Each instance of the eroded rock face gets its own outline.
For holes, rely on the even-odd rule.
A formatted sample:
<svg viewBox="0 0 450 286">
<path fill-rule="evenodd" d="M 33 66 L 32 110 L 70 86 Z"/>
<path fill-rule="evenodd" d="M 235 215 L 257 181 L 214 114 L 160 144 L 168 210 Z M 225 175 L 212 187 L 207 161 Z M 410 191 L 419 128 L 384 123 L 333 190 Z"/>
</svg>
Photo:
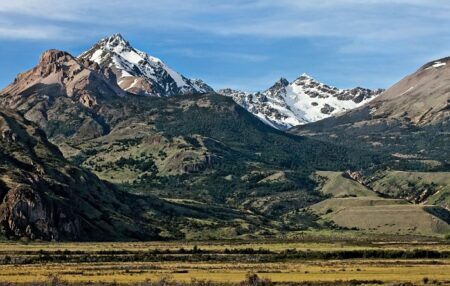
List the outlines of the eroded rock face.
<svg viewBox="0 0 450 286">
<path fill-rule="evenodd" d="M 5 109 L 0 109 L 0 233 L 11 239 L 24 238 L 53 241 L 125 240 L 131 237 L 137 237 L 150 239 L 157 237 L 157 231 L 150 225 L 146 225 L 138 215 L 146 211 L 138 211 L 137 217 L 123 201 L 128 198 L 112 186 L 100 180 L 96 176 L 81 168 L 75 166 L 66 161 L 57 147 L 49 143 L 44 133 L 34 124 L 26 120 L 19 113 Z M 131 225 L 123 222 L 133 220 L 138 224 Z M 114 216 L 108 215 L 114 212 Z"/>
<path fill-rule="evenodd" d="M 97 63 L 75 58 L 67 52 L 56 50 L 48 50 L 41 55 L 39 62 L 34 68 L 18 75 L 12 83 L 0 92 L 0 106 L 21 111 L 26 119 L 38 124 L 50 137 L 59 135 L 76 137 L 81 126 L 86 134 L 86 127 L 93 126 L 93 130 L 88 130 L 87 133 L 104 135 L 108 127 L 99 112 L 105 102 L 118 98 L 124 97 L 127 93 L 117 85 L 116 76 L 112 70 L 100 67 Z M 69 119 L 76 121 L 68 124 Z"/>
<path fill-rule="evenodd" d="M 0 112 L 0 210 L 0 230 L 8 237 L 27 237 L 31 239 L 52 240 L 77 240 L 80 236 L 79 218 L 66 205 L 58 202 L 57 196 L 49 196 L 48 192 L 57 191 L 70 197 L 70 191 L 65 185 L 51 185 L 48 180 L 52 177 L 53 181 L 59 178 L 51 174 L 50 168 L 40 156 L 51 158 L 57 158 L 61 155 L 57 149 L 48 142 L 42 132 L 29 125 L 19 116 L 9 112 Z"/>
<path fill-rule="evenodd" d="M 29 187 L 19 187 L 9 190 L 3 200 L 0 206 L 0 230 L 9 237 L 27 237 L 31 239 L 50 240 L 78 240 L 80 237 L 80 230 L 79 219 L 73 213 L 69 213 L 60 206 L 49 202 L 45 203 L 39 192 Z"/>
</svg>

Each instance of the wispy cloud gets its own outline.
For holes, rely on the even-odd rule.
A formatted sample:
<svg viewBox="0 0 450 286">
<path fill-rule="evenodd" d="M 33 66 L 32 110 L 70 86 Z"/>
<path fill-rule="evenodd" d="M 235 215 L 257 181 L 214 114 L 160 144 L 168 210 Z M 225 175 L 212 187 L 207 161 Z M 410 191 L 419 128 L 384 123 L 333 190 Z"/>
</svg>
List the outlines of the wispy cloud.
<svg viewBox="0 0 450 286">
<path fill-rule="evenodd" d="M 266 61 L 270 59 L 270 57 L 266 55 L 261 55 L 248 53 L 236 52 L 221 51 L 205 50 L 194 49 L 188 48 L 176 48 L 172 49 L 167 49 L 163 52 L 166 54 L 176 54 L 198 59 L 213 58 L 219 58 L 236 61 L 257 62 L 262 62 Z"/>
<path fill-rule="evenodd" d="M 248 90 L 252 86 L 268 86 L 262 81 L 276 79 L 280 76 L 308 71 L 302 68 L 315 68 L 317 64 L 328 65 L 324 60 L 311 61 L 307 58 L 298 59 L 319 53 L 309 51 L 303 54 L 303 49 L 318 49 L 321 58 L 326 53 L 335 58 L 358 58 L 359 67 L 353 71 L 348 70 L 347 78 L 355 78 L 377 58 L 384 62 L 395 60 L 403 63 L 402 69 L 396 68 L 399 75 L 417 65 L 436 57 L 450 54 L 450 1 L 446 0 L 213 0 L 151 0 L 141 1 L 111 0 L 105 1 L 83 0 L 13 0 L 0 2 L 0 39 L 12 41 L 21 40 L 67 40 L 66 47 L 80 43 L 90 44 L 92 40 L 113 32 L 130 33 L 146 42 L 159 42 L 150 47 L 161 47 L 159 53 L 196 59 L 210 60 L 216 58 L 221 58 L 225 66 L 229 61 L 246 62 L 248 70 L 257 65 L 272 70 L 279 70 L 278 74 L 261 75 L 248 73 L 240 78 L 220 77 L 210 78 L 221 87 L 229 83 Z M 379 78 L 389 77 L 381 67 L 372 72 L 365 82 L 375 82 Z M 199 43 L 206 39 L 211 42 L 204 47 Z M 329 74 L 342 67 L 338 62 Z M 252 44 L 252 49 L 246 47 L 251 41 L 259 44 Z M 151 35 L 159 35 L 153 39 Z"/>
<path fill-rule="evenodd" d="M 61 38 L 62 34 L 60 30 L 55 27 L 42 27 L 42 26 L 38 28 L 29 26 L 19 27 L 12 27 L 4 26 L 0 28 L 0 38 L 17 39 L 34 39 L 32 40 L 41 39 L 52 39 L 57 37 Z"/>
<path fill-rule="evenodd" d="M 442 0 L 313 0 L 306 1 L 290 0 L 250 0 L 206 1 L 194 0 L 132 1 L 115 0 L 103 1 L 80 0 L 76 1 L 60 0 L 16 0 L 0 2 L 0 10 L 3 14 L 27 16 L 31 19 L 42 18 L 41 25 L 61 27 L 61 22 L 70 23 L 97 23 L 99 31 L 108 27 L 120 28 L 124 25 L 133 25 L 150 29 L 183 29 L 225 36 L 248 36 L 278 38 L 301 37 L 339 37 L 370 41 L 396 41 L 419 37 L 424 37 L 444 31 L 450 22 L 450 2 Z M 77 26 L 62 25 L 66 30 L 77 29 Z M 16 22 L 17 28 L 21 27 L 22 22 Z"/>
</svg>

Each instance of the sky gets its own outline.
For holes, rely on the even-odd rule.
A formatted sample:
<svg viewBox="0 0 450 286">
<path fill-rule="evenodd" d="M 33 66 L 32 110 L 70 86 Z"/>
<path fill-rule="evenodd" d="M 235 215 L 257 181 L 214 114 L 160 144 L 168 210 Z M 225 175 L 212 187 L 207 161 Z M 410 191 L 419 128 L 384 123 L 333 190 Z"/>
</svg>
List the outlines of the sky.
<svg viewBox="0 0 450 286">
<path fill-rule="evenodd" d="M 43 51 L 53 48 L 67 51 L 74 55 L 78 55 L 92 46 L 100 39 L 111 34 L 120 33 L 136 48 L 161 59 L 174 69 L 188 77 L 202 79 L 216 89 L 228 87 L 249 91 L 265 90 L 281 77 L 293 80 L 304 72 L 322 82 L 342 88 L 361 86 L 371 88 L 386 88 L 427 62 L 450 55 L 450 1 L 446 0 L 159 0 L 107 0 L 15 0 L 0 2 L 0 89 L 11 82 L 17 74 L 33 67 Z"/>
</svg>

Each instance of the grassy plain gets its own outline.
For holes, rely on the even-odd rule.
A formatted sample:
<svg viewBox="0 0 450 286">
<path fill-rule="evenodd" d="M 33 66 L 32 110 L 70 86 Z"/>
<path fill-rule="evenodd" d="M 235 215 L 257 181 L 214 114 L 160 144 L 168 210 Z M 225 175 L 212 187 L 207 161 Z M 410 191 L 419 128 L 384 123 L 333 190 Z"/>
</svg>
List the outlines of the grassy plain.
<svg viewBox="0 0 450 286">
<path fill-rule="evenodd" d="M 356 284 L 387 284 L 411 282 L 415 285 L 422 285 L 425 277 L 428 283 L 450 285 L 450 244 L 444 240 L 424 241 L 388 241 L 382 239 L 374 242 L 364 241 L 354 242 L 343 240 L 337 242 L 327 241 L 312 242 L 294 241 L 246 241 L 206 242 L 88 243 L 34 243 L 6 242 L 0 243 L 0 283 L 12 283 L 4 285 L 28 285 L 32 283 L 48 283 L 52 276 L 72 285 L 86 285 L 94 283 L 133 285 L 150 285 L 144 283 L 168 281 L 191 284 L 195 281 L 206 281 L 210 284 L 237 284 L 245 280 L 248 273 L 255 273 L 262 279 L 268 279 L 273 284 L 295 283 L 344 282 Z"/>
</svg>

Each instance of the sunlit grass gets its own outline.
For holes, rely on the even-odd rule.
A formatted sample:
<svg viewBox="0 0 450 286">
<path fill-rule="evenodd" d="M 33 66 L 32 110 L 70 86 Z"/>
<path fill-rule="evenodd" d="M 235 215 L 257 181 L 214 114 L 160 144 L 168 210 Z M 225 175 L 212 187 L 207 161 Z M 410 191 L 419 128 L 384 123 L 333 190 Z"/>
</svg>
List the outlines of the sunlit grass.
<svg viewBox="0 0 450 286">
<path fill-rule="evenodd" d="M 169 255 L 176 256 L 180 249 L 190 250 L 197 249 L 213 251 L 196 256 L 190 253 L 192 260 L 164 261 L 165 256 L 161 256 L 154 262 L 142 262 L 125 260 L 112 262 L 114 257 L 123 254 L 113 252 L 99 257 L 104 257 L 106 262 L 87 262 L 73 263 L 68 260 L 61 263 L 42 263 L 43 259 L 30 262 L 24 260 L 16 265 L 6 263 L 0 266 L 0 282 L 20 283 L 43 282 L 55 275 L 64 281 L 75 283 L 100 282 L 126 284 L 140 283 L 146 281 L 158 281 L 164 278 L 181 282 L 189 282 L 193 279 L 210 281 L 220 283 L 237 283 L 244 280 L 247 273 L 257 273 L 259 277 L 269 279 L 274 282 L 327 281 L 374 280 L 386 282 L 406 282 L 419 283 L 425 277 L 434 281 L 450 281 L 450 259 L 352 259 L 328 261 L 318 259 L 288 260 L 270 260 L 272 256 L 267 256 L 269 260 L 260 260 L 250 254 L 241 256 L 229 256 L 230 260 L 218 261 L 208 259 L 227 255 L 225 249 L 265 249 L 278 253 L 291 249 L 302 251 L 320 252 L 362 250 L 404 250 L 425 249 L 437 251 L 450 251 L 450 244 L 443 242 L 396 242 L 384 243 L 318 242 L 272 242 L 268 241 L 254 242 L 224 242 L 212 241 L 208 242 L 135 242 L 113 243 L 40 243 L 0 242 L 0 261 L 6 262 L 5 258 L 34 257 L 41 255 L 61 255 L 66 250 L 70 251 L 64 255 L 75 256 L 79 255 L 94 258 L 102 251 L 129 251 L 135 253 L 156 250 L 163 251 L 167 249 L 176 251 Z"/>
<path fill-rule="evenodd" d="M 167 263 L 163 262 L 155 263 L 140 263 L 68 264 L 60 265 L 56 264 L 15 266 L 11 265 L 0 267 L 0 282 L 20 282 L 24 283 L 31 282 L 45 281 L 52 275 L 58 275 L 62 280 L 72 282 L 117 282 L 121 283 L 142 282 L 148 280 L 156 281 L 166 277 L 176 281 L 188 282 L 192 279 L 202 279 L 217 282 L 241 282 L 249 272 L 256 273 L 261 277 L 270 279 L 275 282 L 357 280 L 381 280 L 385 282 L 402 281 L 419 282 L 425 277 L 440 281 L 450 280 L 450 260 L 445 260 L 435 264 L 430 260 L 413 261 L 399 260 L 353 260 L 351 261 L 330 261 L 326 262 L 320 261 L 296 263 L 289 262 L 283 263 L 259 263 L 255 264 L 247 263 Z"/>
</svg>

